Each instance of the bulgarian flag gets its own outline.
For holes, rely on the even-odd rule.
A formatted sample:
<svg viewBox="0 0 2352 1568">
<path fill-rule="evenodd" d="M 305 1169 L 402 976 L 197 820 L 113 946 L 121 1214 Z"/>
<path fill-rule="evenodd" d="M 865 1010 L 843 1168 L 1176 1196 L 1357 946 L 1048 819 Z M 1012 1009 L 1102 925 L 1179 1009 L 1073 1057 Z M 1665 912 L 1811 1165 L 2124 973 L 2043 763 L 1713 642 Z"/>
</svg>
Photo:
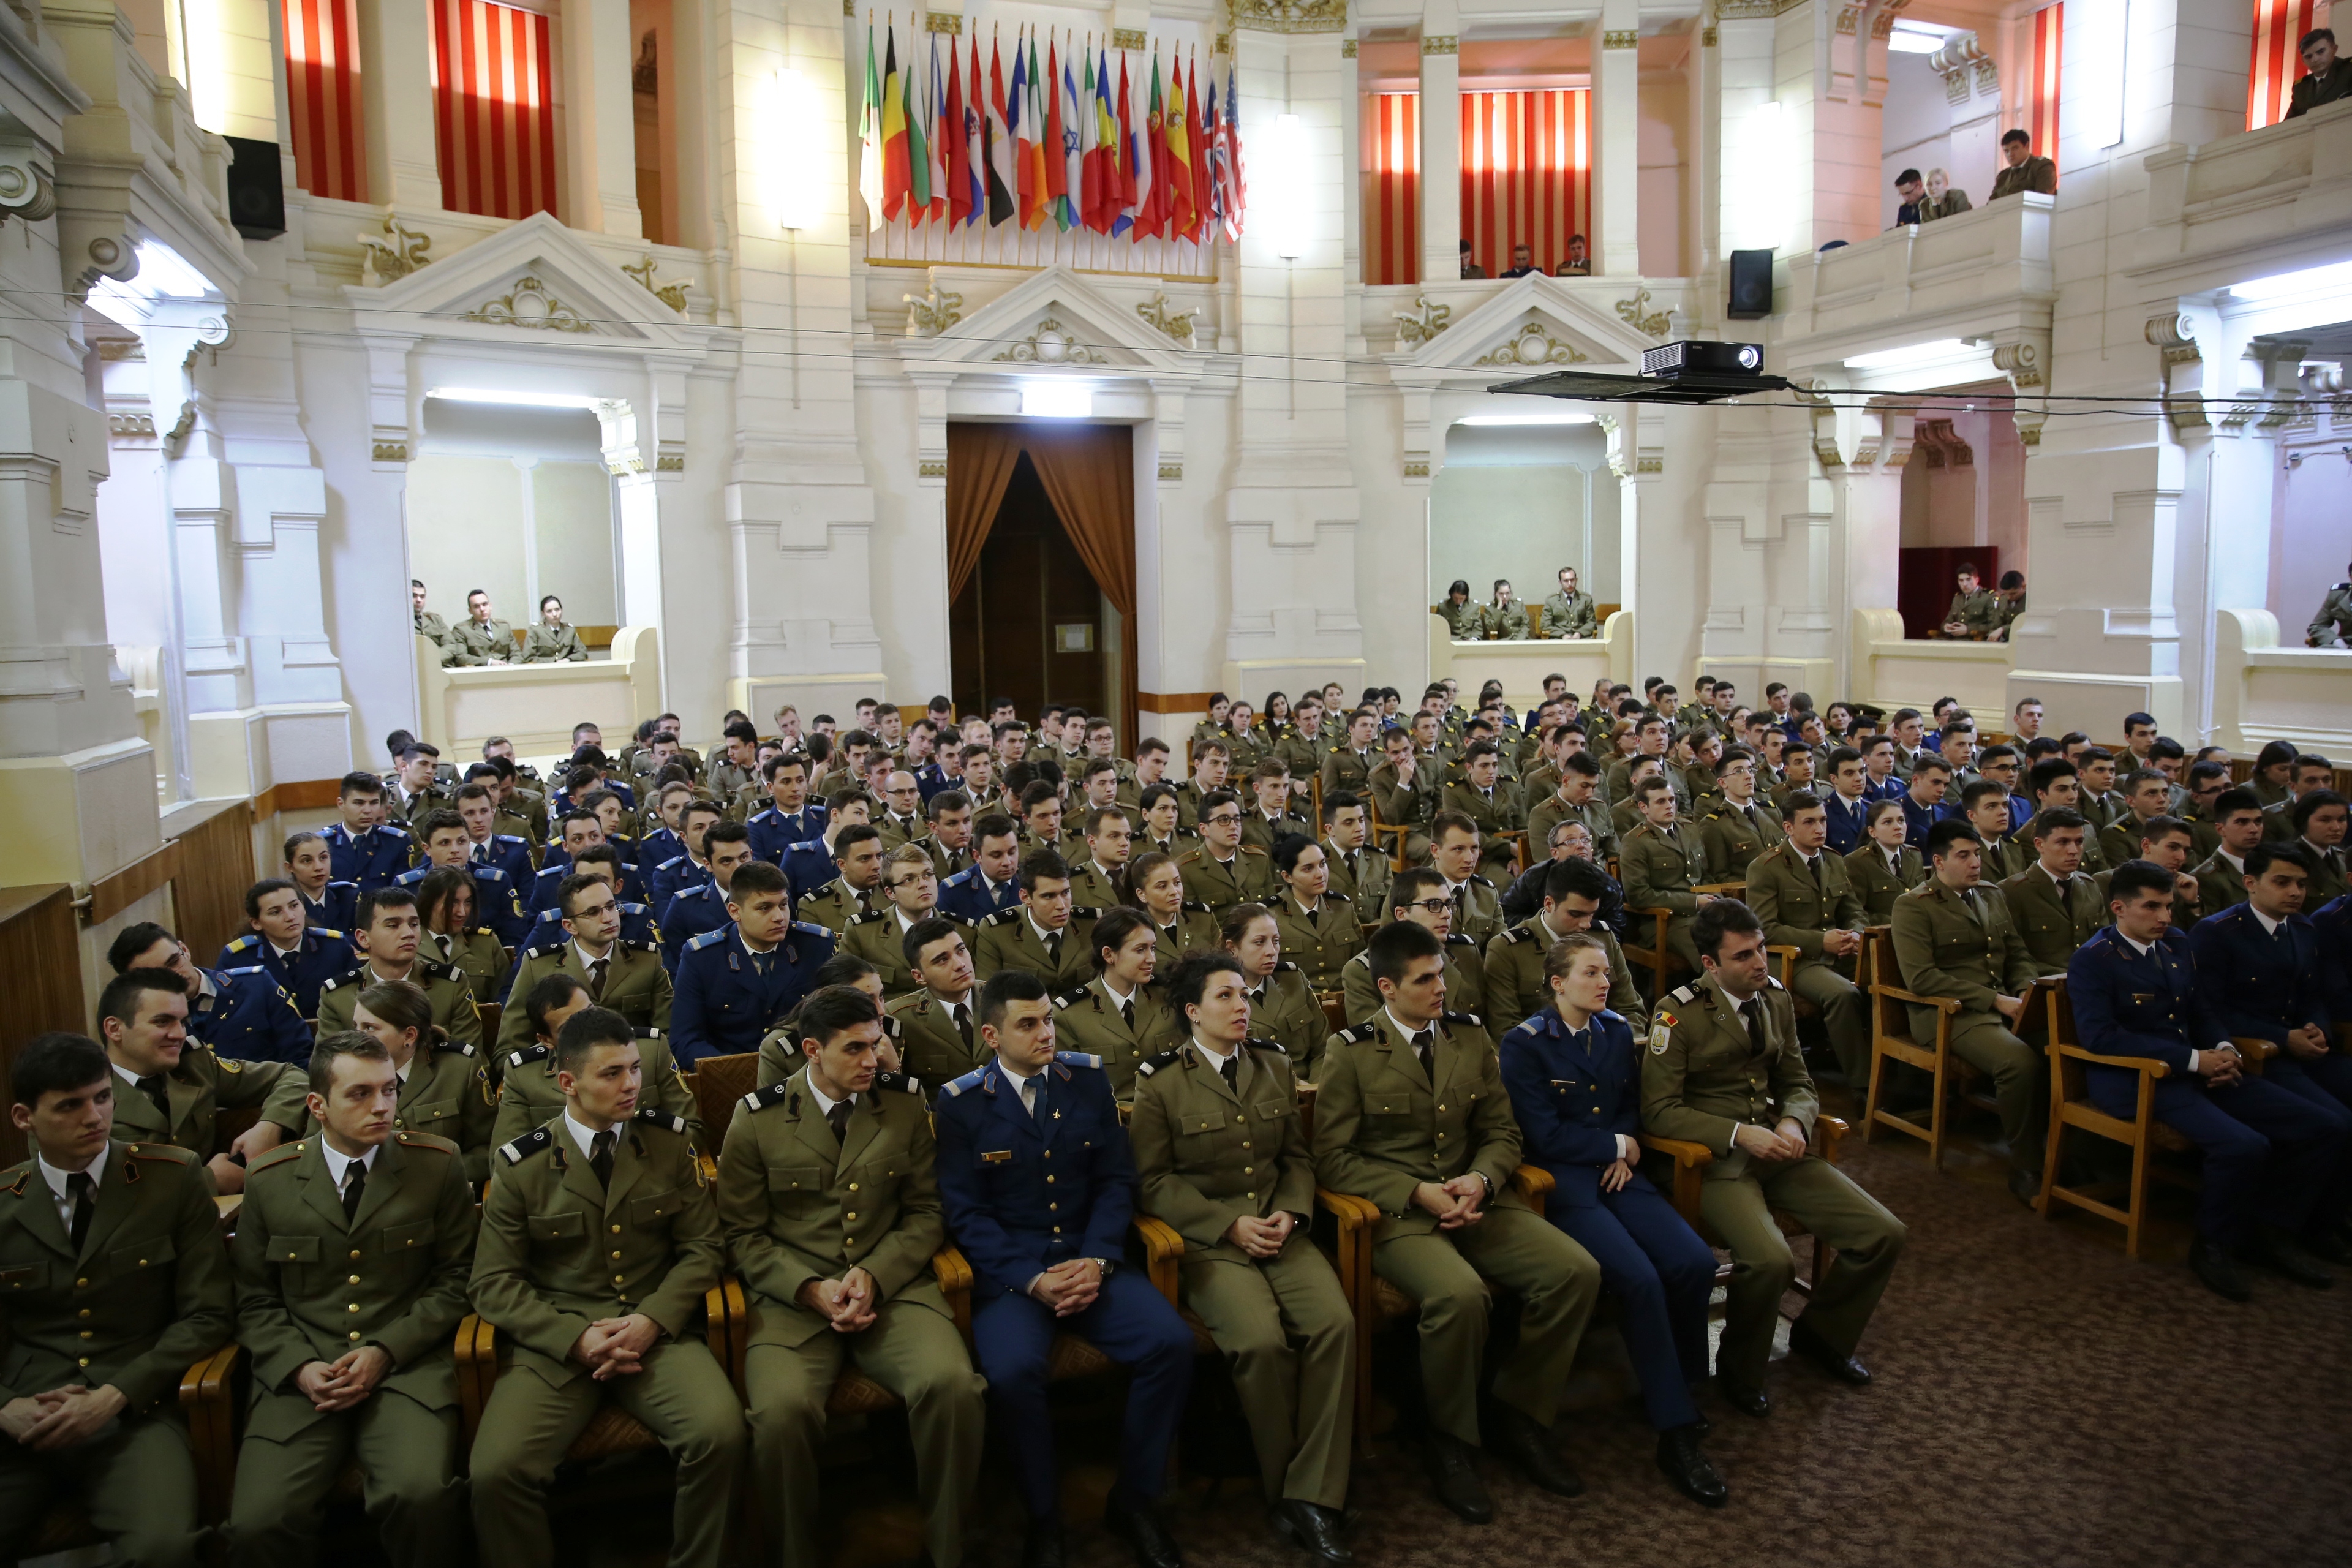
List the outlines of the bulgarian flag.
<svg viewBox="0 0 2352 1568">
<path fill-rule="evenodd" d="M 861 157 L 858 189 L 868 209 L 868 227 L 879 227 L 883 222 L 884 184 L 881 143 L 881 92 L 877 68 L 870 22 L 861 121 Z"/>
<path fill-rule="evenodd" d="M 883 176 L 883 214 L 886 219 L 898 218 L 906 205 L 910 188 L 908 135 L 903 89 L 895 53 L 895 27 L 886 26 L 886 62 L 882 90 L 881 126 Z"/>
</svg>

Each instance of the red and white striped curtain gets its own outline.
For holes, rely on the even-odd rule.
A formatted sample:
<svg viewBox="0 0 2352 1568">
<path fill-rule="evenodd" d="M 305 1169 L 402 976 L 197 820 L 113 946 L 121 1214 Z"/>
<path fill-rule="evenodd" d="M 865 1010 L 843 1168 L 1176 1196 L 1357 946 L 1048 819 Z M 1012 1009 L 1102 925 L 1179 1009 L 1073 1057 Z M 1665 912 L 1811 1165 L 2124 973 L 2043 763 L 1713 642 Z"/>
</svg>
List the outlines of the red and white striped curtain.
<svg viewBox="0 0 2352 1568">
<path fill-rule="evenodd" d="M 1568 241 L 1573 234 L 1586 237 L 1589 255 L 1593 242 L 1591 199 L 1592 132 L 1590 92 L 1581 89 L 1462 93 L 1461 234 L 1472 243 L 1472 257 L 1491 279 L 1509 268 L 1515 245 L 1528 244 L 1535 266 L 1550 274 L 1568 256 Z"/>
<path fill-rule="evenodd" d="M 2021 89 L 2022 128 L 2032 137 L 2032 153 L 2056 160 L 2058 144 L 2063 6 L 2063 0 L 2034 14 L 2032 23 L 2032 46 Z"/>
<path fill-rule="evenodd" d="M 1417 93 L 1379 93 L 1370 99 L 1370 137 L 1363 251 L 1363 274 L 1368 285 L 1411 284 L 1420 281 L 1419 178 L 1419 99 Z"/>
<path fill-rule="evenodd" d="M 2248 88 L 2246 126 L 2251 131 L 2279 122 L 2285 117 L 2294 83 L 2304 73 L 2296 44 L 2305 34 L 2324 25 L 2321 14 L 2327 9 L 2326 0 L 2253 0 L 2251 63 Z"/>
<path fill-rule="evenodd" d="M 449 209 L 510 220 L 557 209 L 552 51 L 547 16 L 484 0 L 430 0 L 430 59 L 444 205 Z"/>
<path fill-rule="evenodd" d="M 356 21 L 356 0 L 283 0 L 282 6 L 290 132 L 299 188 L 320 197 L 354 201 L 367 200 Z"/>
</svg>

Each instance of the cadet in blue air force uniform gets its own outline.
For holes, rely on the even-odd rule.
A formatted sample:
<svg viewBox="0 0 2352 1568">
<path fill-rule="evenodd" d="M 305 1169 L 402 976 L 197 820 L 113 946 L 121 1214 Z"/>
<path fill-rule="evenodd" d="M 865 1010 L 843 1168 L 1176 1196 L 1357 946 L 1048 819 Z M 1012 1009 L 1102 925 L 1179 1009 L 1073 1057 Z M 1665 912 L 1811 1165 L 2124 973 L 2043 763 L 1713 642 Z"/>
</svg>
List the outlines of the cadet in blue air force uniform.
<svg viewBox="0 0 2352 1568">
<path fill-rule="evenodd" d="M 835 937 L 822 927 L 792 921 L 782 871 L 755 860 L 737 869 L 730 894 L 734 921 L 686 943 L 677 967 L 671 1016 L 673 1051 L 680 1068 L 690 1068 L 705 1056 L 756 1053 L 761 1041 L 814 986 L 816 971 L 835 953 Z"/>
</svg>

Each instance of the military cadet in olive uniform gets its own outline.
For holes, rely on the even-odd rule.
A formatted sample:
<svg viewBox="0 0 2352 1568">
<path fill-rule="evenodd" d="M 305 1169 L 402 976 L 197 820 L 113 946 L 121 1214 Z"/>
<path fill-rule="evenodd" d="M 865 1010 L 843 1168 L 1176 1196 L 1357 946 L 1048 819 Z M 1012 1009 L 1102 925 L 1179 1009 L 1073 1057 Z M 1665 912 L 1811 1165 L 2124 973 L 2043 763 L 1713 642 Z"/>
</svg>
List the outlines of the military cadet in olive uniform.
<svg viewBox="0 0 2352 1568">
<path fill-rule="evenodd" d="M 419 957 L 402 973 L 388 973 L 365 960 L 348 973 L 328 981 L 322 988 L 316 1027 L 318 1037 L 352 1028 L 355 998 L 364 988 L 388 980 L 404 980 L 425 991 L 433 1006 L 433 1022 L 452 1039 L 478 1046 L 486 1046 L 479 1015 L 473 1001 L 470 985 L 463 975 L 441 964 Z"/>
<path fill-rule="evenodd" d="M 232 1295 L 212 1186 L 197 1155 L 173 1145 L 110 1140 L 110 1098 L 126 1088 L 99 1045 L 82 1035 L 46 1034 L 28 1041 L 12 1063 L 13 1100 L 25 1110 L 34 1155 L 0 1176 L 0 1558 L 14 1562 L 62 1491 L 79 1492 L 92 1524 L 131 1568 L 186 1568 L 197 1560 L 197 1484 L 176 1389 L 190 1367 L 228 1342 Z"/>
<path fill-rule="evenodd" d="M 1546 598 L 1542 605 L 1542 634 L 1546 638 L 1591 637 L 1599 636 L 1595 600 L 1577 586 L 1574 568 L 1567 568 L 1559 573 L 1560 589 Z"/>
<path fill-rule="evenodd" d="M 677 1460 L 670 1563 L 676 1568 L 719 1568 L 738 1466 L 748 1445 L 742 1411 L 727 1376 L 696 1331 L 707 1291 L 719 1283 L 727 1257 L 718 1215 L 682 1120 L 637 1102 L 637 1051 L 631 1028 L 617 1014 L 591 1007 L 566 1020 L 558 1046 L 567 1110 L 498 1152 L 486 1200 L 470 1292 L 475 1310 L 514 1348 L 482 1415 L 470 1458 L 474 1523 L 481 1561 L 504 1567 L 554 1568 L 554 1547 L 545 1511 L 546 1491 L 564 1454 L 607 1399 L 652 1431 Z"/>
<path fill-rule="evenodd" d="M 940 916 L 919 921 L 907 934 L 902 945 L 920 982 L 919 990 L 886 1004 L 887 1020 L 900 1026 L 897 1038 L 902 1071 L 925 1085 L 927 1093 L 984 1063 L 990 1054 L 978 1034 L 975 968 L 967 942 L 968 930 Z"/>
<path fill-rule="evenodd" d="M 2108 923 L 2107 903 L 2095 879 L 2077 870 L 2060 873 L 2043 860 L 1999 884 L 2013 921 L 2038 972 L 2044 976 L 2066 973 L 2077 949 Z"/>
<path fill-rule="evenodd" d="M 668 1031 L 674 990 L 656 943 L 620 939 L 621 910 L 610 883 L 598 877 L 578 876 L 567 879 L 560 898 L 566 912 L 562 933 L 543 940 L 520 956 L 509 996 L 525 999 L 541 978 L 559 971 L 582 981 L 593 1005 L 621 1014 L 636 1030 Z M 525 1009 L 510 1005 L 501 1016 L 497 1048 L 503 1055 L 530 1043 L 533 1033 Z"/>
<path fill-rule="evenodd" d="M 1301 1121 L 1291 1065 L 1277 1044 L 1247 1037 L 1252 1021 L 1238 963 L 1223 955 L 1200 955 L 1179 966 L 1171 997 L 1189 1020 L 1190 1039 L 1141 1063 L 1129 1132 L 1134 1145 L 1140 1210 L 1175 1227 L 1186 1245 L 1179 1268 L 1181 1299 L 1202 1321 L 1229 1363 L 1278 1530 L 1328 1563 L 1351 1560 L 1339 1542 L 1339 1515 L 1347 1495 L 1353 1408 L 1354 1323 L 1332 1266 L 1307 1236 L 1314 1209 L 1315 1171 Z"/>
<path fill-rule="evenodd" d="M 1869 1004 L 1855 983 L 1833 966 L 1833 959 L 1852 954 L 1858 977 L 1864 960 L 1861 935 L 1864 914 L 1847 876 L 1847 861 L 1826 850 L 1826 813 L 1809 793 L 1801 801 L 1792 797 L 1787 840 L 1759 856 L 1748 868 L 1745 900 L 1763 927 L 1768 943 L 1799 950 L 1789 982 L 1794 993 L 1819 1006 L 1833 1054 L 1851 1088 L 1865 1086 L 1871 1064 Z"/>
<path fill-rule="evenodd" d="M 1662 781 L 1645 782 L 1638 796 L 1645 819 L 1626 837 L 1621 849 L 1620 864 L 1626 906 L 1630 912 L 1662 907 L 1673 913 L 1666 929 L 1666 943 L 1692 972 L 1699 971 L 1698 956 L 1690 936 L 1691 921 L 1712 897 L 1696 889 L 1710 879 L 1711 868 L 1696 831 L 1689 824 L 1675 822 L 1669 786 Z"/>
<path fill-rule="evenodd" d="M 1494 1377 L 1491 1435 L 1545 1489 L 1573 1496 L 1582 1487 L 1549 1444 L 1549 1434 L 1582 1331 L 1599 1292 L 1600 1269 L 1590 1255 L 1549 1224 L 1511 1185 L 1521 1147 L 1493 1041 L 1475 1016 L 1444 1012 L 1443 946 L 1427 928 L 1402 921 L 1381 930 L 1367 952 L 1384 1005 L 1370 1018 L 1332 1037 L 1320 1069 L 1313 1142 L 1319 1184 L 1370 1202 L 1380 1215 L 1371 1227 L 1373 1269 L 1419 1304 L 1422 1385 L 1433 1431 L 1430 1459 L 1440 1500 L 1464 1518 L 1483 1523 L 1493 1512 L 1472 1460 L 1482 1436 L 1478 1397 L 1490 1303 L 1489 1279 L 1519 1296 L 1523 1311 L 1516 1352 Z"/>
<path fill-rule="evenodd" d="M 1834 1251 L 1791 1332 L 1790 1346 L 1849 1384 L 1870 1379 L 1853 1353 L 1907 1238 L 1902 1222 L 1813 1152 L 1818 1095 L 1802 1062 L 1790 994 L 1769 976 L 1761 925 L 1743 905 L 1727 900 L 1701 912 L 1697 931 L 1707 964 L 1705 979 L 1668 994 L 1653 1016 L 1643 1069 L 1643 1128 L 1648 1134 L 1703 1144 L 1715 1157 L 1702 1171 L 1701 1214 L 1733 1255 L 1726 1323 L 1715 1363 L 1718 1387 L 1734 1407 L 1755 1416 L 1769 1413 L 1769 1402 L 1761 1386 L 1783 1297 L 1795 1278 L 1795 1260 L 1773 1211 L 1784 1213 Z"/>
<path fill-rule="evenodd" d="M 420 581 L 411 579 L 413 619 L 415 635 L 425 637 L 443 650 L 444 664 L 447 662 L 446 646 L 449 630 L 443 616 L 424 607 L 427 595 L 425 587 Z"/>
<path fill-rule="evenodd" d="M 1497 599 L 1482 606 L 1480 616 L 1481 636 L 1506 640 L 1527 640 L 1531 635 L 1531 626 L 1526 605 L 1514 600 L 1503 601 L 1498 596 L 1508 585 L 1498 584 L 1496 587 Z"/>
<path fill-rule="evenodd" d="M 1751 798 L 1738 802 L 1727 795 L 1706 813 L 1699 823 L 1699 836 L 1708 873 L 1718 880 L 1730 881 L 1743 879 L 1752 861 L 1760 854 L 1785 841 L 1787 835 L 1780 815 L 1769 805 Z M 1752 763 L 1730 763 L 1751 770 L 1748 775 L 1752 778 Z"/>
<path fill-rule="evenodd" d="M 1041 928 L 1025 891 L 1024 905 L 986 917 L 976 929 L 977 963 L 982 981 L 1005 968 L 1020 969 L 1034 973 L 1051 989 L 1066 988 L 1082 983 L 1092 971 L 1091 933 L 1099 911 L 1071 909 L 1066 923 L 1057 928 Z M 1060 897 L 1068 898 L 1066 879 L 1060 879 Z"/>
<path fill-rule="evenodd" d="M 2038 1198 L 2046 1109 L 2046 1074 L 2035 1051 L 2018 1036 L 2041 1021 L 2003 1013 L 2000 1002 L 2023 998 L 2036 978 L 2037 965 L 2018 931 L 2000 889 L 1979 884 L 1979 845 L 1973 826 L 1949 819 L 1930 831 L 1929 854 L 1935 871 L 1924 884 L 1895 900 L 1891 921 L 1894 950 L 1905 988 L 1924 995 L 1957 998 L 1962 1008 L 1948 1021 L 1951 1050 L 1992 1079 L 2011 1164 L 2011 1191 L 2028 1204 Z M 1913 1039 L 1933 1040 L 1937 1022 L 1935 1009 L 1908 1007 Z"/>
<path fill-rule="evenodd" d="M 1383 763 L 1383 753 L 1376 744 L 1377 721 L 1367 712 L 1349 716 L 1346 741 L 1328 750 L 1320 766 L 1321 789 L 1325 799 L 1342 791 L 1370 799 L 1371 773 Z"/>
<path fill-rule="evenodd" d="M 719 1165 L 718 1209 L 750 1306 L 745 1380 L 752 1436 L 752 1492 L 766 1507 L 765 1529 L 786 1568 L 815 1568 L 826 1405 L 845 1361 L 902 1399 L 908 1409 L 930 1564 L 957 1568 L 963 1557 L 962 1519 L 977 1478 L 985 1432 L 983 1390 L 931 1267 L 945 1237 L 933 1137 L 923 1095 L 903 1076 L 877 1070 L 881 1016 L 866 994 L 840 985 L 815 992 L 800 1009 L 803 1064 L 788 1078 L 747 1094 L 730 1123 Z"/>
<path fill-rule="evenodd" d="M 207 1164 L 215 1186 L 229 1192 L 241 1189 L 243 1170 L 216 1147 L 215 1121 L 220 1110 L 260 1110 L 261 1121 L 237 1140 L 236 1148 L 251 1159 L 293 1131 L 290 1123 L 266 1109 L 282 1076 L 298 1071 L 284 1061 L 241 1063 L 220 1057 L 185 1036 L 186 997 L 180 976 L 171 971 L 131 969 L 109 984 L 100 999 L 99 1017 L 105 1047 L 123 1080 L 112 1111 L 114 1130 L 128 1142 L 166 1143 L 188 1150 Z"/>
<path fill-rule="evenodd" d="M 1603 865 L 1619 855 L 1621 847 L 1612 813 L 1600 797 L 1598 789 L 1599 765 L 1585 753 L 1574 753 L 1562 769 L 1562 784 L 1536 802 L 1528 816 L 1528 844 L 1532 854 L 1536 846 L 1550 847 L 1552 831 L 1561 821 L 1575 821 L 1584 826 L 1592 841 L 1595 861 Z"/>
<path fill-rule="evenodd" d="M 494 1145 L 515 1142 L 563 1109 L 553 1043 L 541 1037 L 531 1043 L 500 1054 L 496 1063 L 499 1079 L 497 1112 L 492 1136 Z M 644 1100 L 680 1123 L 698 1149 L 706 1143 L 698 1103 L 674 1060 L 666 1034 L 649 1029 L 637 1032 L 636 1040 L 642 1064 Z M 574 1005 L 586 1005 L 584 991 L 574 994 Z"/>
<path fill-rule="evenodd" d="M 1272 860 L 1265 851 L 1239 843 L 1240 802 L 1229 792 L 1218 791 L 1204 798 L 1201 822 L 1202 847 L 1177 858 L 1186 896 L 1221 916 L 1227 910 L 1245 902 L 1265 902 L 1273 897 L 1276 881 Z"/>
<path fill-rule="evenodd" d="M 489 1079 L 485 1050 L 471 1044 L 451 1040 L 430 1023 L 430 1004 L 417 988 L 403 982 L 367 987 L 355 1012 L 375 1021 L 378 1039 L 391 1051 L 400 1078 L 392 1124 L 394 1131 L 429 1132 L 457 1146 L 467 1180 L 478 1184 L 487 1178 L 499 1096 Z M 291 1129 L 297 1137 L 315 1137 L 318 1128 L 307 1103 L 310 1089 L 308 1072 L 297 1068 L 282 1074 L 263 1111 L 264 1119 Z"/>
<path fill-rule="evenodd" d="M 1485 1017 L 1492 1030 L 1506 1032 L 1551 1005 L 1544 970 L 1545 955 L 1559 938 L 1580 933 L 1593 936 L 1607 951 L 1611 973 L 1610 1005 L 1637 1034 L 1646 1027 L 1648 1013 L 1613 932 L 1595 920 L 1608 888 L 1604 872 L 1590 862 L 1573 858 L 1552 863 L 1546 876 L 1544 910 L 1491 938 L 1484 956 Z"/>
<path fill-rule="evenodd" d="M 1440 935 L 1444 959 L 1446 997 L 1453 1010 L 1484 1015 L 1486 985 L 1482 943 L 1452 929 L 1453 905 L 1444 898 L 1444 878 L 1433 869 L 1422 866 L 1399 874 L 1391 890 L 1391 918 L 1423 924 Z M 1370 1018 L 1381 1005 L 1366 953 L 1360 952 L 1341 967 L 1342 1016 L 1351 1023 Z"/>
<path fill-rule="evenodd" d="M 1153 977 L 1161 972 L 1156 939 L 1147 921 L 1131 908 L 1112 909 L 1094 926 L 1089 938 L 1098 972 L 1085 985 L 1057 994 L 1053 999 L 1056 1037 L 1062 1047 L 1097 1058 L 1117 1098 L 1123 1103 L 1133 1096 L 1138 1063 L 1182 1038 L 1182 1025 Z"/>
<path fill-rule="evenodd" d="M 1981 586 L 1973 571 L 1960 574 L 1961 584 L 1955 591 L 1943 623 L 1945 634 L 1980 637 L 2000 624 L 2000 604 L 1996 595 Z"/>
<path fill-rule="evenodd" d="M 1891 854 L 1874 842 L 1866 840 L 1843 858 L 1853 893 L 1863 906 L 1865 925 L 1891 924 L 1895 906 L 1902 895 L 1919 885 L 1926 876 L 1925 861 L 1918 851 L 1906 845 Z"/>
<path fill-rule="evenodd" d="M 478 1219 L 459 1146 L 429 1132 L 396 1130 L 393 1101 L 403 1086 L 383 1045 L 355 1033 L 327 1037 L 313 1057 L 320 1086 L 310 1097 L 327 1126 L 253 1163 L 233 1242 L 239 1340 L 252 1358 L 252 1388 L 228 1531 L 236 1562 L 303 1568 L 317 1561 L 319 1521 L 343 1468 L 356 1458 L 366 1508 L 397 1568 L 444 1568 L 467 1554 L 465 1487 L 455 1479 L 460 1427 L 452 1334 L 464 1314 Z"/>
<path fill-rule="evenodd" d="M 1481 836 L 1480 869 L 1490 876 L 1511 876 L 1515 859 L 1514 844 L 1508 837 L 1523 829 L 1528 817 L 1517 784 L 1498 776 L 1499 754 L 1492 741 L 1474 741 L 1465 752 L 1465 779 L 1444 785 L 1443 809 L 1467 817 Z"/>
<path fill-rule="evenodd" d="M 526 663 L 584 661 L 590 657 L 577 628 L 561 619 L 561 609 L 559 605 L 557 621 L 551 624 L 543 617 L 528 628 L 518 662 Z"/>
<path fill-rule="evenodd" d="M 1280 932 L 1282 952 L 1291 955 L 1312 988 L 1319 992 L 1338 990 L 1346 961 L 1363 950 L 1366 939 L 1357 910 L 1350 900 L 1335 892 L 1325 892 L 1313 910 L 1307 910 L 1293 892 L 1286 889 L 1268 905 Z"/>
<path fill-rule="evenodd" d="M 1344 793 L 1323 800 L 1324 836 L 1319 842 L 1326 857 L 1329 890 L 1350 900 L 1366 939 L 1384 921 L 1393 868 L 1388 851 L 1368 839 L 1369 816 L 1360 800 Z"/>
<path fill-rule="evenodd" d="M 2306 647 L 2329 648 L 2338 642 L 2352 643 L 2352 581 L 2335 584 L 2327 590 L 2319 611 L 2306 629 Z"/>
<path fill-rule="evenodd" d="M 1467 582 L 1456 580 L 1449 590 L 1447 597 L 1436 608 L 1436 612 L 1447 623 L 1451 641 L 1479 641 L 1484 636 L 1483 606 L 1469 601 Z"/>
</svg>

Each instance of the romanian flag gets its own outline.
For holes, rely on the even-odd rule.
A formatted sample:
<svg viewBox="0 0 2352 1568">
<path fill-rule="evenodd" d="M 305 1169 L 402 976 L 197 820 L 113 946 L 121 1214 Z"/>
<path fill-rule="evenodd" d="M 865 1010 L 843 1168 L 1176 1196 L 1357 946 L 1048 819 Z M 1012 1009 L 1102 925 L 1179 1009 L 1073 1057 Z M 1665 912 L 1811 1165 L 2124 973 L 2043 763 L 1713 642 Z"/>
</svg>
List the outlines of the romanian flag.
<svg viewBox="0 0 2352 1568">
<path fill-rule="evenodd" d="M 1112 91 L 1106 54 L 1098 56 L 1099 69 L 1093 72 L 1094 150 L 1089 153 L 1088 178 L 1091 202 L 1088 223 L 1098 234 L 1109 234 L 1122 205 L 1121 175 L 1125 142 L 1112 108 Z"/>
<path fill-rule="evenodd" d="M 1184 107 L 1185 87 L 1180 58 L 1171 68 L 1168 103 L 1162 125 L 1168 161 L 1166 188 L 1166 236 L 1171 238 L 1189 237 L 1198 228 L 1198 217 L 1193 205 L 1193 189 L 1190 149 L 1190 120 Z"/>
<path fill-rule="evenodd" d="M 881 128 L 883 175 L 883 216 L 893 220 L 902 214 L 911 186 L 904 93 L 896 58 L 894 28 L 886 26 L 886 60 L 882 89 Z"/>
<path fill-rule="evenodd" d="M 869 22 L 867 56 L 861 121 L 861 154 L 859 189 L 868 209 L 868 227 L 879 227 L 884 220 L 882 208 L 884 194 L 881 144 L 881 96 Z"/>
</svg>

